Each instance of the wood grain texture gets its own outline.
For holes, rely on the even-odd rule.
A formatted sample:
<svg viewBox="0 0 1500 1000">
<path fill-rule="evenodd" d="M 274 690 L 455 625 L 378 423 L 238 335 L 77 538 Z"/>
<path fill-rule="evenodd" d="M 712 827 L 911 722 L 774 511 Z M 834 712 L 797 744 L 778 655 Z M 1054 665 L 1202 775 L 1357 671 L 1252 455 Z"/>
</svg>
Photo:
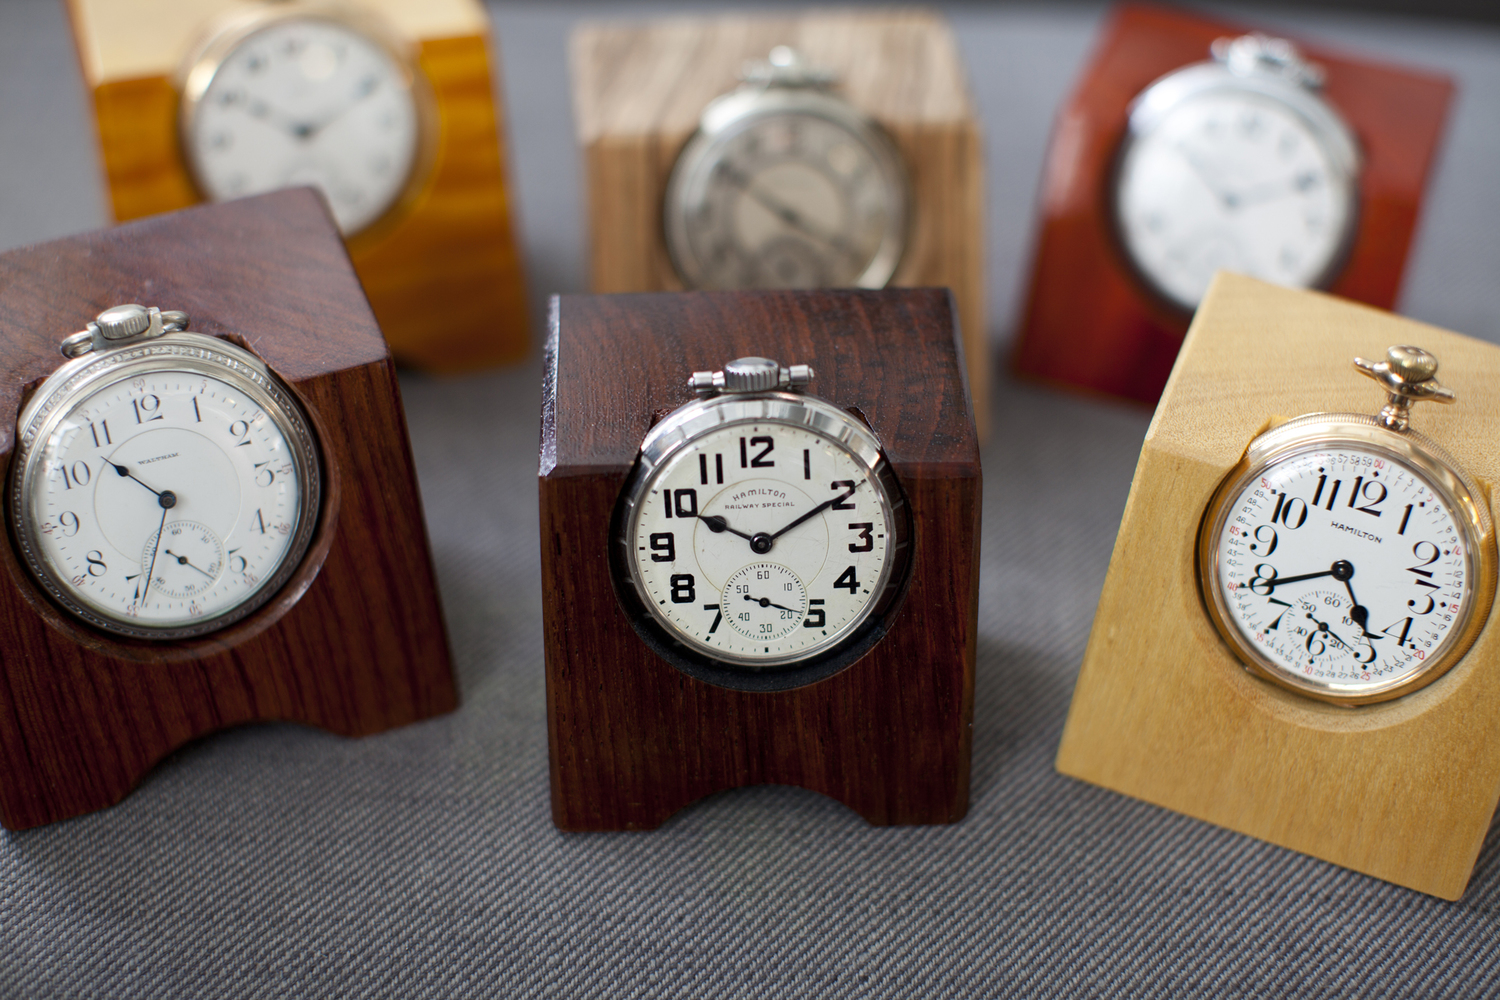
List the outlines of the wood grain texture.
<svg viewBox="0 0 1500 1000">
<path fill-rule="evenodd" d="M 681 290 L 662 233 L 662 198 L 673 164 L 709 101 L 735 88 L 744 61 L 763 58 L 776 44 L 790 44 L 839 75 L 837 92 L 888 130 L 907 166 L 914 200 L 909 241 L 892 286 L 949 286 L 957 300 L 972 396 L 981 422 L 987 421 L 990 375 L 983 263 L 984 175 L 982 141 L 955 41 L 945 19 L 928 10 L 898 8 L 880 11 L 816 11 L 789 17 L 676 18 L 641 24 L 584 24 L 573 32 L 570 48 L 576 130 L 584 158 L 589 205 L 591 287 L 596 293 Z"/>
<path fill-rule="evenodd" d="M 1151 82 L 1176 68 L 1207 59 L 1212 40 L 1249 29 L 1187 13 L 1142 5 L 1117 7 L 1088 70 L 1055 123 L 1042 190 L 1042 221 L 1025 316 L 1011 362 L 1017 374 L 1154 404 L 1165 384 L 1190 318 L 1152 297 L 1132 275 L 1113 230 L 1108 192 L 1113 164 L 1126 127 L 1128 104 Z M 1323 95 L 1353 128 L 1365 157 L 1359 184 L 1359 230 L 1345 267 L 1329 291 L 1386 309 L 1394 306 L 1424 189 L 1454 89 L 1448 78 L 1350 58 L 1312 45 L 1302 51 L 1327 70 Z"/>
<path fill-rule="evenodd" d="M 9 466 L 15 443 L 15 423 L 26 387 L 61 366 L 57 342 L 106 307 L 128 301 L 186 310 L 195 332 L 238 338 L 277 371 L 299 396 L 320 438 L 327 492 L 318 528 L 301 568 L 273 600 L 240 623 L 200 640 L 160 643 L 120 639 L 88 628 L 54 607 L 24 569 L 11 542 L 0 550 L 0 823 L 19 830 L 117 803 L 165 755 L 196 737 L 236 724 L 262 720 L 299 721 L 350 736 L 368 734 L 453 709 L 456 695 L 394 367 L 330 219 L 313 193 L 303 189 L 187 211 L 0 254 L 0 458 Z"/>
<path fill-rule="evenodd" d="M 554 823 L 567 830 L 652 829 L 685 805 L 719 790 L 764 783 L 794 784 L 832 796 L 876 824 L 954 822 L 967 810 L 972 717 L 981 479 L 977 444 L 962 378 L 951 299 L 944 289 L 894 291 L 710 292 L 563 297 L 555 302 L 544 401 L 539 483 L 549 739 Z M 786 692 L 753 693 L 717 687 L 687 676 L 651 652 L 633 631 L 612 587 L 608 555 L 610 517 L 652 418 L 689 401 L 685 375 L 752 353 L 815 366 L 813 392 L 844 406 L 857 406 L 869 418 L 906 493 L 914 520 L 911 587 L 884 637 L 867 655 L 831 678 Z"/>
<path fill-rule="evenodd" d="M 517 361 L 529 352 L 523 265 L 514 235 L 504 156 L 502 122 L 496 100 L 485 26 L 482 32 L 450 37 L 412 35 L 415 59 L 433 99 L 436 119 L 426 181 L 386 218 L 348 240 L 349 253 L 394 355 L 403 363 L 434 372 L 458 371 Z M 244 3 L 161 4 L 144 0 L 114 0 L 102 7 L 94 0 L 71 0 L 72 25 L 93 102 L 106 183 L 114 216 L 119 222 L 186 207 L 202 200 L 183 157 L 178 132 L 179 91 L 175 80 L 192 47 L 218 17 Z M 150 76 L 120 77 L 120 67 L 136 66 L 147 55 L 122 52 L 105 30 L 127 15 L 149 25 L 167 18 L 190 19 L 192 30 L 160 31 L 143 41 L 157 70 Z M 412 30 L 434 30 L 484 16 L 482 9 L 449 1 L 445 18 L 406 18 Z M 399 2 L 364 3 L 400 28 Z"/>
<path fill-rule="evenodd" d="M 1430 687 L 1391 702 L 1351 709 L 1304 699 L 1249 675 L 1210 623 L 1195 579 L 1195 538 L 1206 503 L 1255 435 L 1274 422 L 1313 411 L 1375 413 L 1384 402 L 1383 393 L 1353 370 L 1352 357 L 1380 357 L 1391 344 L 1416 344 L 1441 359 L 1440 378 L 1459 395 L 1456 406 L 1416 408 L 1412 422 L 1483 483 L 1500 482 L 1500 348 L 1322 294 L 1289 290 L 1222 273 L 1204 300 L 1146 437 L 1059 750 L 1056 767 L 1066 774 L 1395 883 L 1448 899 L 1461 897 L 1500 796 L 1500 670 L 1500 630 L 1493 617 L 1465 657 Z"/>
</svg>

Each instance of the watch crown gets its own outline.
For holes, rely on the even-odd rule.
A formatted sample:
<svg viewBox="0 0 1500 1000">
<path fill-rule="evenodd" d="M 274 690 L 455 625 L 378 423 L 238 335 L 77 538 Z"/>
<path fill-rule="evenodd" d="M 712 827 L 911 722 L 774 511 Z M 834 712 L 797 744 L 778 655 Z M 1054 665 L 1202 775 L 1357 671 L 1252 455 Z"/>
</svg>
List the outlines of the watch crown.
<svg viewBox="0 0 1500 1000">
<path fill-rule="evenodd" d="M 782 370 L 778 362 L 770 359 L 758 357 L 748 357 L 731 361 L 724 366 L 724 390 L 728 392 L 749 392 L 764 391 L 776 388 L 780 380 Z"/>
<path fill-rule="evenodd" d="M 1438 362 L 1434 355 L 1420 348 L 1409 346 L 1393 346 L 1388 348 L 1386 361 L 1374 362 L 1359 358 L 1353 360 L 1358 371 L 1380 383 L 1388 392 L 1388 403 L 1380 412 L 1379 419 L 1384 426 L 1399 432 L 1407 430 L 1409 426 L 1409 409 L 1414 403 L 1424 401 L 1452 403 L 1457 397 L 1453 390 L 1441 385 L 1435 378 Z"/>
<path fill-rule="evenodd" d="M 747 357 L 728 362 L 722 371 L 693 371 L 688 380 L 688 385 L 697 395 L 708 396 L 717 392 L 746 393 L 782 389 L 798 390 L 803 388 L 816 376 L 812 367 L 804 364 L 783 367 L 774 360 L 760 357 Z"/>
<path fill-rule="evenodd" d="M 108 340 L 117 340 L 143 333 L 152 326 L 151 312 L 145 307 L 138 304 L 126 304 L 116 306 L 101 312 L 94 321 L 103 337 Z"/>
</svg>

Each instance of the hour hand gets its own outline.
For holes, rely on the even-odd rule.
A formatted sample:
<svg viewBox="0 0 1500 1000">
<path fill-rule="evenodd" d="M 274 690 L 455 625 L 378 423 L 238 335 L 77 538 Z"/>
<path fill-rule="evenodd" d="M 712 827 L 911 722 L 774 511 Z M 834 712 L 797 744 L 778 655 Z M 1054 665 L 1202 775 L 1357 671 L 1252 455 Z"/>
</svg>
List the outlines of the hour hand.
<svg viewBox="0 0 1500 1000">
<path fill-rule="evenodd" d="M 740 531 L 729 526 L 726 519 L 719 515 L 709 515 L 695 514 L 699 519 L 704 521 L 709 530 L 715 533 L 722 533 L 726 531 L 732 534 L 747 540 L 752 540 L 753 536 Z"/>
</svg>

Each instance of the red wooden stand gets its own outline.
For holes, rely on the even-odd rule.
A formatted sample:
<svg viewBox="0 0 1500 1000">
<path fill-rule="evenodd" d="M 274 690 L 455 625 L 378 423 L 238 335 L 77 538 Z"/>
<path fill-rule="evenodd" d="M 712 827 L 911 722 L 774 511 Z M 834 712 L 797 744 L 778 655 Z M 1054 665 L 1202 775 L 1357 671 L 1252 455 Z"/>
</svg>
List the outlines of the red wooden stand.
<svg viewBox="0 0 1500 1000">
<path fill-rule="evenodd" d="M 1018 374 L 1155 404 L 1170 372 L 1190 318 L 1153 299 L 1132 275 L 1112 230 L 1109 189 L 1114 159 L 1126 127 L 1128 105 L 1148 84 L 1176 68 L 1207 59 L 1214 38 L 1244 34 L 1246 28 L 1164 8 L 1126 4 L 1115 11 L 1090 67 L 1055 124 L 1041 198 L 1043 215 L 1026 313 L 1012 360 Z M 1307 57 L 1326 68 L 1323 95 L 1354 129 L 1364 156 L 1360 185 L 1358 231 L 1348 261 L 1329 291 L 1382 308 L 1394 305 L 1425 184 L 1454 88 L 1450 79 L 1352 59 L 1298 43 Z"/>
<path fill-rule="evenodd" d="M 317 531 L 300 568 L 278 595 L 248 618 L 206 638 L 162 644 L 125 640 L 90 629 L 53 606 L 22 567 L 11 544 L 0 545 L 0 822 L 10 829 L 28 828 L 104 807 L 122 799 L 157 761 L 177 747 L 214 730 L 254 720 L 297 720 L 345 735 L 364 735 L 453 709 L 456 697 L 395 370 L 337 232 L 313 192 L 304 189 L 184 211 L 0 255 L 0 459 L 10 466 L 19 406 L 38 383 L 64 362 L 57 343 L 106 307 L 130 301 L 188 312 L 194 332 L 228 336 L 262 357 L 298 394 L 319 436 L 327 485 Z"/>
<path fill-rule="evenodd" d="M 651 829 L 696 799 L 726 789 L 767 782 L 801 786 L 838 799 L 875 824 L 950 823 L 965 815 L 968 799 L 977 599 L 981 480 L 972 411 L 964 386 L 951 296 L 944 289 L 878 291 L 720 292 L 569 296 L 554 300 L 544 390 L 540 475 L 540 505 L 549 738 L 554 822 L 565 830 Z M 833 677 L 779 693 L 735 691 L 689 677 L 653 653 L 633 631 L 612 587 L 608 554 L 610 517 L 647 429 L 666 412 L 692 399 L 686 376 L 750 354 L 814 366 L 813 393 L 862 413 L 879 436 L 910 503 L 914 525 L 911 585 L 884 638 L 865 656 Z"/>
</svg>

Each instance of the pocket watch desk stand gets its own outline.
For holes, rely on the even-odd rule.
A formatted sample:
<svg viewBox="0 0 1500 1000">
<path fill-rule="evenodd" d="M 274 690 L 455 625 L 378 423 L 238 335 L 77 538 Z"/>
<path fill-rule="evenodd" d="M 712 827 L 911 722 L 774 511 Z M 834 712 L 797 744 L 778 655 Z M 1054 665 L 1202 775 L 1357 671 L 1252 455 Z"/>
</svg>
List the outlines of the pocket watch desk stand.
<svg viewBox="0 0 1500 1000">
<path fill-rule="evenodd" d="M 1314 287 L 1383 308 L 1392 308 L 1454 87 L 1446 77 L 1352 58 L 1258 34 L 1192 13 L 1127 3 L 1110 16 L 1097 51 L 1055 123 L 1041 191 L 1042 218 L 1025 313 L 1011 360 L 1020 375 L 1154 404 L 1166 382 L 1196 304 L 1217 269 L 1227 269 L 1291 287 Z"/>
<path fill-rule="evenodd" d="M 1500 348 L 1343 300 L 1221 272 L 1198 312 L 1144 443 L 1059 749 L 1056 768 L 1066 774 L 1422 892 L 1453 900 L 1462 895 L 1500 796 L 1500 630 L 1494 621 L 1495 547 L 1490 491 L 1500 472 Z"/>
<path fill-rule="evenodd" d="M 430 371 L 455 371 L 518 360 L 529 351 L 522 261 L 513 235 L 503 147 L 504 134 L 490 66 L 488 16 L 479 0 L 66 0 L 97 127 L 104 177 L 115 220 L 126 221 L 195 204 L 256 194 L 280 185 L 313 184 L 324 191 L 370 303 L 397 361 Z"/>
<path fill-rule="evenodd" d="M 6 463 L 7 542 L 0 550 L 0 823 L 17 830 L 70 817 L 121 801 L 158 760 L 193 739 L 229 726 L 260 720 L 296 721 L 355 737 L 452 710 L 456 697 L 395 371 L 332 221 L 313 192 L 301 189 L 181 212 L 0 254 L 0 450 Z"/>
<path fill-rule="evenodd" d="M 983 264 L 983 155 L 980 134 L 956 40 L 942 16 L 922 10 L 846 10 L 763 17 L 672 18 L 641 24 L 587 24 L 575 30 L 569 47 L 575 121 L 589 195 L 591 288 L 598 293 L 674 290 L 686 288 L 947 286 L 955 292 L 971 389 L 981 434 L 986 430 L 990 379 Z"/>
<path fill-rule="evenodd" d="M 878 825 L 955 822 L 968 808 L 981 482 L 977 447 L 948 291 L 947 290 L 696 292 L 554 298 L 542 406 L 540 506 L 548 715 L 554 823 L 566 830 L 651 829 L 704 795 L 753 784 L 790 784 L 828 794 Z"/>
</svg>

